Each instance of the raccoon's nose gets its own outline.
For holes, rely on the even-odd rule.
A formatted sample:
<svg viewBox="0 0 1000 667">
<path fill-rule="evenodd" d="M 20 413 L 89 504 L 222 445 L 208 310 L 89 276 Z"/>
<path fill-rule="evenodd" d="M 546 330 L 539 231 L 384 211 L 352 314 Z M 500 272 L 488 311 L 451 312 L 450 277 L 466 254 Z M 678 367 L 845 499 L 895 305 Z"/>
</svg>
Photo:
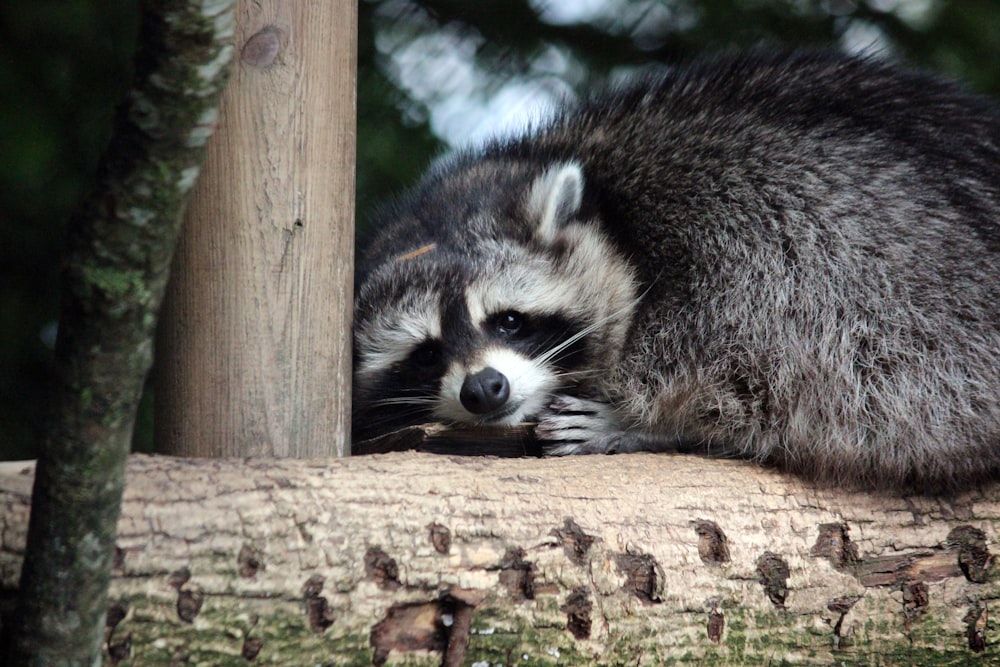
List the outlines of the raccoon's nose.
<svg viewBox="0 0 1000 667">
<path fill-rule="evenodd" d="M 491 367 L 487 367 L 479 372 L 466 376 L 460 391 L 460 400 L 463 406 L 470 412 L 474 414 L 484 414 L 497 409 L 506 402 L 509 396 L 509 384 L 507 378 L 499 371 Z"/>
</svg>

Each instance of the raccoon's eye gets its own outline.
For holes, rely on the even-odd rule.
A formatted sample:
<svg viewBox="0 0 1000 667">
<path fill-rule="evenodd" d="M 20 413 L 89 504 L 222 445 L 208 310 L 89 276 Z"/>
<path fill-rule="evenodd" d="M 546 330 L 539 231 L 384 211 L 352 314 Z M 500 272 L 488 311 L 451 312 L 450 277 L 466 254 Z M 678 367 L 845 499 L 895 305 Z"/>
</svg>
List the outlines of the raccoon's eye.
<svg viewBox="0 0 1000 667">
<path fill-rule="evenodd" d="M 422 368 L 430 368 L 438 365 L 441 360 L 441 350 L 439 345 L 434 342 L 425 342 L 418 347 L 410 354 L 410 359 L 413 363 Z"/>
<path fill-rule="evenodd" d="M 507 311 L 497 315 L 495 321 L 496 330 L 501 336 L 510 337 L 516 335 L 521 331 L 524 325 L 524 319 L 522 315 L 515 311 Z"/>
</svg>

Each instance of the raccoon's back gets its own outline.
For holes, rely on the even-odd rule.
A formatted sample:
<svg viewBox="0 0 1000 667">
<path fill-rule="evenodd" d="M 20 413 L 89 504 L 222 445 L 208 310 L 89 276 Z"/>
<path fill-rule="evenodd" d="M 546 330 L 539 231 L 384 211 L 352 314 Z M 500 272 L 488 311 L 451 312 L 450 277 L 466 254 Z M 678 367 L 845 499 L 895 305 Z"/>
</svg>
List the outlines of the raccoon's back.
<svg viewBox="0 0 1000 667">
<path fill-rule="evenodd" d="M 643 76 L 563 110 L 552 123 L 517 140 L 493 143 L 478 158 L 540 163 L 573 159 L 583 164 L 590 204 L 598 209 L 610 233 L 617 234 L 630 251 L 642 251 L 649 237 L 673 241 L 693 224 L 710 225 L 709 214 L 727 213 L 727 225 L 766 223 L 787 212 L 821 206 L 831 218 L 855 207 L 858 199 L 878 196 L 882 211 L 889 202 L 909 210 L 915 203 L 959 212 L 955 224 L 969 226 L 993 253 L 1000 252 L 1000 233 L 996 213 L 1000 206 L 1000 117 L 996 104 L 943 79 L 868 59 L 827 52 L 758 53 L 708 58 L 654 75 Z"/>
<path fill-rule="evenodd" d="M 604 385 L 635 428 L 667 432 L 686 442 L 733 449 L 813 474 L 868 483 L 940 486 L 1000 473 L 1000 116 L 993 104 L 939 79 L 862 59 L 825 54 L 760 55 L 707 60 L 587 101 L 527 139 L 496 145 L 486 152 L 526 161 L 578 160 L 587 180 L 585 202 L 636 269 L 645 290 L 619 369 Z"/>
</svg>

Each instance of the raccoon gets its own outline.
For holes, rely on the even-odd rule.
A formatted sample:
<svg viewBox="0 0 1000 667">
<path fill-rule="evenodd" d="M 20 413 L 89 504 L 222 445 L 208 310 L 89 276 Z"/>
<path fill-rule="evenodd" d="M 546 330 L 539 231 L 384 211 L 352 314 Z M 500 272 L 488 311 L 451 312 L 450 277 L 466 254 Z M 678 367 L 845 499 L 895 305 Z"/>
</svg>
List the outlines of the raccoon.
<svg viewBox="0 0 1000 667">
<path fill-rule="evenodd" d="M 565 108 L 537 129 L 458 153 L 436 165 L 413 189 L 377 214 L 372 237 L 359 249 L 354 328 L 354 430 L 356 442 L 423 421 L 489 427 L 529 422 L 547 454 L 677 451 L 744 457 L 827 482 L 867 488 L 953 489 L 998 476 L 1000 464 L 1000 113 L 994 104 L 941 79 L 874 60 L 823 52 L 757 53 L 706 58 L 643 77 Z"/>
</svg>

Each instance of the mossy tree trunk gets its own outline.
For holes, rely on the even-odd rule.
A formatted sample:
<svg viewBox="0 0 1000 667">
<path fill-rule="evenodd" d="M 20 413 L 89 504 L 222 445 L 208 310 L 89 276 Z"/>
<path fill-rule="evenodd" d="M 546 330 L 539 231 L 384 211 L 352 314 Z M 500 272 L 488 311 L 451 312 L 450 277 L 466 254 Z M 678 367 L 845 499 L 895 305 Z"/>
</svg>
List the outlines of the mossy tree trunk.
<svg viewBox="0 0 1000 667">
<path fill-rule="evenodd" d="M 119 532 L 105 658 L 107 665 L 532 665 L 988 665 L 1000 660 L 996 629 L 987 612 L 1000 598 L 993 543 L 1000 528 L 1000 485 L 974 489 L 952 497 L 898 497 L 822 488 L 747 463 L 650 454 L 554 459 L 503 459 L 396 453 L 325 461 L 132 458 Z M 30 465 L 0 467 L 0 586 L 16 581 L 30 486 Z"/>
<path fill-rule="evenodd" d="M 152 337 L 178 230 L 183 199 L 196 180 L 207 139 L 215 128 L 217 103 L 231 59 L 232 3 L 227 1 L 160 0 L 143 3 L 134 82 L 119 113 L 114 136 L 101 163 L 96 190 L 70 223 L 56 354 L 58 373 L 47 434 L 41 449 L 34 486 L 32 512 L 16 613 L 4 627 L 10 667 L 92 665 L 98 658 L 107 608 L 107 587 L 114 555 L 115 533 L 136 407 L 152 358 Z"/>
</svg>

